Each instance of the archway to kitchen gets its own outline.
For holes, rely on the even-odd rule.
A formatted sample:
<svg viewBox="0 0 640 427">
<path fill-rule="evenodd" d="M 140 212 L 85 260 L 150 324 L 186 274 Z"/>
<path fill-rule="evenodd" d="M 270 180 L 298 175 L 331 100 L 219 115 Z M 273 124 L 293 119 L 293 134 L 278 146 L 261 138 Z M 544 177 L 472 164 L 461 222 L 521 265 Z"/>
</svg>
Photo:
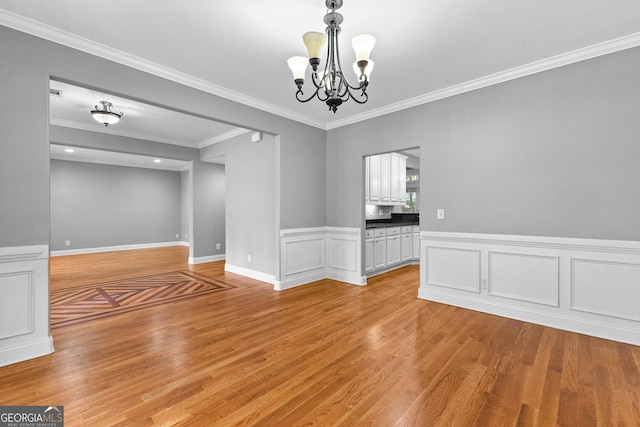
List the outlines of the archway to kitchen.
<svg viewBox="0 0 640 427">
<path fill-rule="evenodd" d="M 415 147 L 376 154 L 363 157 L 363 182 L 364 266 L 365 276 L 370 277 L 412 264 L 420 264 L 420 148 Z"/>
</svg>

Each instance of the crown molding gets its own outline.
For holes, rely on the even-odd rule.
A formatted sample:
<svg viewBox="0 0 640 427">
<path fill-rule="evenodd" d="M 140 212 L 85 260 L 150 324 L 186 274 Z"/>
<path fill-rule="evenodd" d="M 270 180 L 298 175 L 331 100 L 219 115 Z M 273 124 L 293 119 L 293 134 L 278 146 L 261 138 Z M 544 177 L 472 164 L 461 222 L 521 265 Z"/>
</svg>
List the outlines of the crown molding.
<svg viewBox="0 0 640 427">
<path fill-rule="evenodd" d="M 301 114 L 220 86 L 181 72 L 90 40 L 8 11 L 0 8 L 0 24 L 7 27 L 96 56 L 172 81 L 251 107 L 289 119 L 315 127 L 326 129 L 325 123 Z"/>
<path fill-rule="evenodd" d="M 640 32 L 551 57 L 431 92 L 362 113 L 326 123 L 307 116 L 257 99 L 172 69 L 109 47 L 42 23 L 13 13 L 0 8 L 0 24 L 13 29 L 109 60 L 172 81 L 251 107 L 324 130 L 329 130 L 432 102 L 545 71 L 616 52 L 640 46 Z"/>
<path fill-rule="evenodd" d="M 333 129 L 421 105 L 501 83 L 572 64 L 616 52 L 640 46 L 640 32 L 555 56 L 469 81 L 425 94 L 339 120 L 327 123 L 327 130 Z"/>
</svg>

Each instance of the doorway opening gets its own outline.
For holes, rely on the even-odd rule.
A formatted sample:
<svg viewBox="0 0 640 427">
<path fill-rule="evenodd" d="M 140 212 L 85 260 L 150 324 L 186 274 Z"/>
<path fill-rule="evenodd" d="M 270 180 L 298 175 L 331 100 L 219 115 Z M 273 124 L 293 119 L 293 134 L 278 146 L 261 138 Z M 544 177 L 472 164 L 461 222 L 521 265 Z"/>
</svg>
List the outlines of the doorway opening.
<svg viewBox="0 0 640 427">
<path fill-rule="evenodd" d="M 411 264 L 419 264 L 420 256 L 419 252 L 420 246 L 420 147 L 408 149 L 398 150 L 364 157 L 364 189 L 363 212 L 365 228 L 364 233 L 364 270 L 367 277 L 378 275 Z"/>
</svg>

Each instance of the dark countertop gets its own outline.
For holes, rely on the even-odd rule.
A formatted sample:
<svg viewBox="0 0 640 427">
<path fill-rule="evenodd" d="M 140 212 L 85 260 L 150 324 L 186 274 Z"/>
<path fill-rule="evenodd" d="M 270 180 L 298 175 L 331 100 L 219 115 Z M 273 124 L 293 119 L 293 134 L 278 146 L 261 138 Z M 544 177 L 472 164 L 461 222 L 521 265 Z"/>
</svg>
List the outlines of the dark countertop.
<svg viewBox="0 0 640 427">
<path fill-rule="evenodd" d="M 393 227 L 412 226 L 419 225 L 419 213 L 391 213 L 391 217 L 389 218 L 374 219 L 366 220 L 366 229 L 383 228 Z"/>
<path fill-rule="evenodd" d="M 415 226 L 419 225 L 419 222 L 390 222 L 386 223 L 379 222 L 375 223 L 370 223 L 366 224 L 366 229 L 383 228 L 395 227 L 410 226 Z"/>
</svg>

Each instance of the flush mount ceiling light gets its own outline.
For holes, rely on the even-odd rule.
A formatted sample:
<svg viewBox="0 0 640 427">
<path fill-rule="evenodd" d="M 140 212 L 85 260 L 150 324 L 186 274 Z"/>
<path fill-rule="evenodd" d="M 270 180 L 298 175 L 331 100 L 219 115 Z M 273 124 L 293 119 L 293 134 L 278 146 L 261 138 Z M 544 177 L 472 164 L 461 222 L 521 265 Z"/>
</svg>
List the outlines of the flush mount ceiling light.
<svg viewBox="0 0 640 427">
<path fill-rule="evenodd" d="M 356 35 L 351 41 L 356 54 L 356 62 L 352 65 L 359 82 L 357 86 L 350 84 L 344 73 L 340 62 L 338 36 L 341 30 L 340 25 L 343 21 L 343 16 L 335 11 L 343 6 L 343 0 L 326 0 L 327 12 L 324 18 L 326 26 L 326 34 L 317 32 L 308 32 L 303 35 L 303 40 L 307 48 L 309 57 L 295 56 L 288 59 L 288 64 L 293 74 L 294 81 L 298 89 L 296 93 L 296 99 L 301 102 L 307 102 L 316 97 L 327 104 L 330 110 L 335 113 L 338 107 L 344 102 L 351 99 L 360 104 L 364 104 L 368 99 L 366 91 L 374 64 L 368 57 L 375 44 L 375 38 L 368 34 Z M 308 63 L 312 68 L 311 80 L 316 89 L 310 97 L 305 99 L 302 89 Z M 318 71 L 320 63 L 320 53 L 327 39 L 327 35 L 329 40 L 324 70 Z M 358 95 L 351 92 L 361 91 Z"/>
<path fill-rule="evenodd" d="M 105 101 L 99 101 L 102 105 L 102 109 L 96 105 L 94 110 L 91 110 L 91 113 L 94 119 L 99 122 L 102 123 L 106 126 L 117 123 L 123 115 L 123 113 L 116 113 L 112 111 L 112 103 Z"/>
</svg>

